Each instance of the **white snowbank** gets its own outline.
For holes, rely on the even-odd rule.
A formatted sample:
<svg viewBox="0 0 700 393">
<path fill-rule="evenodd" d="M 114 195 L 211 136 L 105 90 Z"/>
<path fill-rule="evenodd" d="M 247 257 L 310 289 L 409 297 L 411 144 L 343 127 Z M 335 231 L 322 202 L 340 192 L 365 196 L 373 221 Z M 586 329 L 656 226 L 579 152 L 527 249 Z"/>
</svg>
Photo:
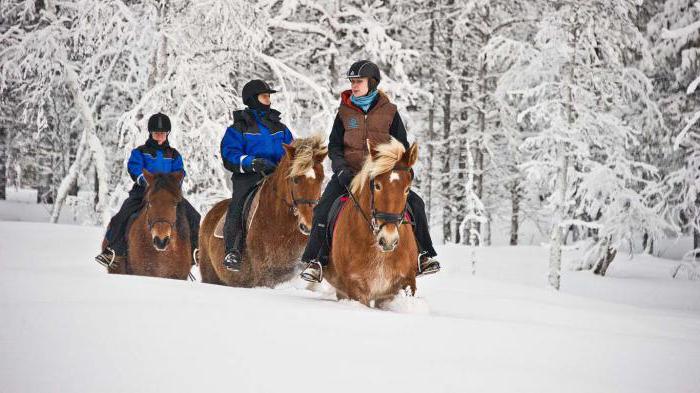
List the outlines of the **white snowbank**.
<svg viewBox="0 0 700 393">
<path fill-rule="evenodd" d="M 418 280 L 419 299 L 399 299 L 397 313 L 368 309 L 355 302 L 336 302 L 328 292 L 310 292 L 296 281 L 274 289 L 239 289 L 170 280 L 107 275 L 93 260 L 102 232 L 100 228 L 0 221 L 0 392 L 122 392 L 126 391 L 181 392 L 509 392 L 697 392 L 700 385 L 700 304 L 698 283 L 665 279 L 665 260 L 616 261 L 607 279 L 585 273 L 565 273 L 561 293 L 544 290 L 542 251 L 534 247 L 483 249 L 475 278 L 459 256 L 466 251 L 458 246 L 440 249 L 445 268 L 439 275 Z"/>
</svg>

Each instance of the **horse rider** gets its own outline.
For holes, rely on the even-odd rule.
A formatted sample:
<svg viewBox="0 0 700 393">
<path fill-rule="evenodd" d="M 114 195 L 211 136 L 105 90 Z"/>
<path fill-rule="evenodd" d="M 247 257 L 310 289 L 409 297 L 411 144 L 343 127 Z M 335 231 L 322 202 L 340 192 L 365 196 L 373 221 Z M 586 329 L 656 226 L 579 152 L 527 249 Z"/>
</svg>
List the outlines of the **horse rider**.
<svg viewBox="0 0 700 393">
<path fill-rule="evenodd" d="M 329 252 L 326 236 L 326 228 L 330 208 L 335 200 L 346 193 L 353 178 L 361 168 L 368 153 L 365 137 L 374 143 L 388 142 L 392 136 L 409 149 L 406 130 L 396 107 L 383 92 L 377 89 L 381 78 L 378 66 L 370 61 L 363 60 L 353 63 L 347 73 L 351 89 L 341 92 L 341 102 L 330 134 L 328 148 L 333 174 L 322 195 L 319 203 L 315 208 L 312 228 L 307 245 L 301 259 L 306 265 L 301 274 L 302 279 L 312 282 L 321 282 L 323 267 L 327 265 Z M 424 203 L 415 192 L 410 191 L 407 202 L 412 212 L 415 225 L 415 234 L 419 249 L 418 274 L 424 275 L 438 272 L 441 264 L 433 258 L 437 255 L 432 245 Z"/>
<path fill-rule="evenodd" d="M 245 84 L 242 90 L 242 99 L 247 108 L 233 112 L 234 122 L 226 130 L 220 145 L 221 155 L 225 168 L 232 172 L 232 197 L 228 209 L 224 227 L 225 254 L 223 264 L 229 271 L 240 271 L 245 244 L 243 215 L 243 206 L 247 196 L 264 177 L 273 173 L 285 152 L 282 144 L 292 143 L 293 137 L 288 127 L 280 121 L 280 112 L 271 108 L 271 94 L 276 93 L 265 81 L 255 79 Z"/>
<path fill-rule="evenodd" d="M 147 185 L 143 172 L 144 169 L 152 173 L 168 173 L 181 171 L 185 172 L 182 157 L 177 150 L 169 145 L 168 136 L 171 130 L 171 123 L 168 115 L 157 113 L 149 117 L 148 124 L 149 137 L 144 144 L 132 150 L 127 165 L 127 170 L 134 183 L 128 197 L 123 203 L 119 211 L 110 221 L 105 237 L 108 245 L 94 260 L 107 267 L 111 266 L 115 261 L 119 263 L 125 260 L 127 252 L 127 228 L 130 217 L 141 209 Z M 200 215 L 196 210 L 184 197 L 177 208 L 183 208 L 190 228 L 190 239 L 193 252 L 197 249 Z"/>
</svg>

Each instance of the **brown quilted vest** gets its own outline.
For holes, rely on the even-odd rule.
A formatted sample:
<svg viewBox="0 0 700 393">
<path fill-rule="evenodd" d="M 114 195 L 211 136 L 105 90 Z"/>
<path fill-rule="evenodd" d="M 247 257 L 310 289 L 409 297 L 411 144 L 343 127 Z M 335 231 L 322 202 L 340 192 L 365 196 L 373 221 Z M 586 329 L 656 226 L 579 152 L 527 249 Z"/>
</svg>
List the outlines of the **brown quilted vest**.
<svg viewBox="0 0 700 393">
<path fill-rule="evenodd" d="M 350 102 L 348 92 L 344 92 L 339 110 L 339 115 L 343 123 L 344 129 L 344 156 L 348 164 L 355 172 L 359 172 L 364 162 L 366 156 L 368 152 L 367 147 L 367 138 L 374 144 L 385 143 L 390 141 L 390 127 L 396 113 L 397 109 L 396 105 L 392 104 L 383 92 L 379 92 L 376 105 L 366 114 Z"/>
</svg>

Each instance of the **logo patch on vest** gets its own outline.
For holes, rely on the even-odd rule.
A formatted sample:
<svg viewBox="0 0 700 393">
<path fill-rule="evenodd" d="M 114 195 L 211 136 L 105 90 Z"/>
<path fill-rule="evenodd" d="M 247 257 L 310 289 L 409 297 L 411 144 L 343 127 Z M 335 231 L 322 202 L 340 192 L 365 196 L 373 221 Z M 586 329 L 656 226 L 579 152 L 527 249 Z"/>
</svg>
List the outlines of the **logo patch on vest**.
<svg viewBox="0 0 700 393">
<path fill-rule="evenodd" d="M 359 126 L 359 122 L 356 117 L 351 117 L 348 122 L 348 127 L 352 129 L 360 127 Z"/>
</svg>

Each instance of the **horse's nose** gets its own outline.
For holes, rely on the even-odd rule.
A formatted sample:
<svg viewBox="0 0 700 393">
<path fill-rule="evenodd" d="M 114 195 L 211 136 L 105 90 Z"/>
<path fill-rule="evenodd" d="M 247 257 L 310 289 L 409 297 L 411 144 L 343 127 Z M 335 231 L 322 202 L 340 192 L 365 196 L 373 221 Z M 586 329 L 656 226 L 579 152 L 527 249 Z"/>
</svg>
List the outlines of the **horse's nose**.
<svg viewBox="0 0 700 393">
<path fill-rule="evenodd" d="M 305 235 L 309 235 L 310 233 L 310 229 L 306 224 L 302 223 L 300 223 L 299 226 L 299 230 Z"/>
<path fill-rule="evenodd" d="M 392 239 L 394 240 L 389 241 L 383 236 L 382 236 L 378 239 L 378 243 L 380 247 L 382 252 L 389 252 L 394 251 L 394 250 L 398 244 L 398 238 Z"/>
<path fill-rule="evenodd" d="M 158 236 L 154 236 L 153 241 L 154 247 L 159 251 L 165 251 L 168 245 L 170 237 L 168 236 L 161 238 Z"/>
<path fill-rule="evenodd" d="M 380 234 L 378 237 L 377 242 L 382 252 L 390 252 L 394 251 L 398 244 L 399 240 L 399 236 L 393 236 L 384 234 Z"/>
</svg>

